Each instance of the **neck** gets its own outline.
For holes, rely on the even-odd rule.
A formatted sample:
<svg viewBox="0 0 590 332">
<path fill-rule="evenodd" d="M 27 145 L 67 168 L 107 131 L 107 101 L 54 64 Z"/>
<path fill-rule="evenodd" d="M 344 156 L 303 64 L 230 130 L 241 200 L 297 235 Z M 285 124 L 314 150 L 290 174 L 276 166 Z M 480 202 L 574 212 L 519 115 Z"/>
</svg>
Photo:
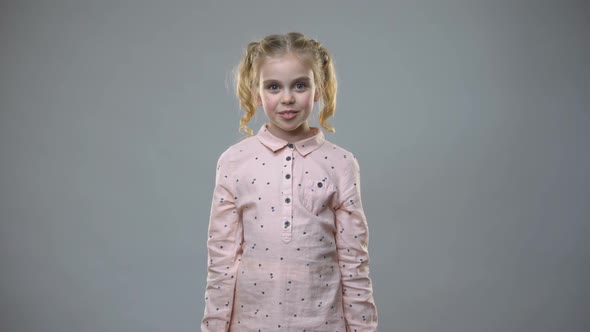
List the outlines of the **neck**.
<svg viewBox="0 0 590 332">
<path fill-rule="evenodd" d="M 296 142 L 310 137 L 314 135 L 315 131 L 307 124 L 303 124 L 295 130 L 287 132 L 274 127 L 274 126 L 267 124 L 266 127 L 273 135 L 290 143 Z"/>
</svg>

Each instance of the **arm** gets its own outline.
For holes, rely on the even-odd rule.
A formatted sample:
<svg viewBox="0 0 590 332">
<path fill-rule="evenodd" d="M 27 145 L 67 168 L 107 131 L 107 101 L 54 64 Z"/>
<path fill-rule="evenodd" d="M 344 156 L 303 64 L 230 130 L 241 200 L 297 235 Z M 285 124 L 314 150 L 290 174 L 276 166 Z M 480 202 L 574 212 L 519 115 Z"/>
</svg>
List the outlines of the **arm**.
<svg viewBox="0 0 590 332">
<path fill-rule="evenodd" d="M 361 202 L 360 181 L 360 171 L 357 159 L 351 158 L 352 160 L 348 166 L 340 185 L 339 204 L 335 211 L 337 229 L 336 234 L 336 242 L 342 279 L 344 315 L 350 332 L 377 331 L 377 311 L 373 297 L 372 284 L 369 275 L 368 235 L 368 226 Z"/>
<path fill-rule="evenodd" d="M 208 252 L 208 266 L 207 283 L 205 295 L 205 310 L 203 319 L 201 323 L 201 330 L 205 332 L 213 332 L 228 331 L 230 324 L 233 304 L 236 275 L 242 251 L 241 246 L 243 237 L 241 220 L 235 204 L 234 197 L 233 181 L 231 175 L 230 165 L 227 161 L 224 153 L 218 160 L 208 231 L 209 235 L 207 244 Z"/>
</svg>

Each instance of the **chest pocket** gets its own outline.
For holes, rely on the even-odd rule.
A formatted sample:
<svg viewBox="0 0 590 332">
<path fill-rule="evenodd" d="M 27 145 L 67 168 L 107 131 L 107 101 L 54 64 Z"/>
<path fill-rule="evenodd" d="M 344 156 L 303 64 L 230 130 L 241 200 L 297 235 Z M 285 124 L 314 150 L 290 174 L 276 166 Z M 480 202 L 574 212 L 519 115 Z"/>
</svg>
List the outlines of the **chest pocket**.
<svg viewBox="0 0 590 332">
<path fill-rule="evenodd" d="M 312 180 L 307 180 L 302 183 L 302 186 L 299 191 L 299 197 L 303 206 L 313 213 L 318 213 L 330 207 L 331 201 L 335 193 L 335 188 L 333 184 L 329 182 L 329 179 Z"/>
</svg>

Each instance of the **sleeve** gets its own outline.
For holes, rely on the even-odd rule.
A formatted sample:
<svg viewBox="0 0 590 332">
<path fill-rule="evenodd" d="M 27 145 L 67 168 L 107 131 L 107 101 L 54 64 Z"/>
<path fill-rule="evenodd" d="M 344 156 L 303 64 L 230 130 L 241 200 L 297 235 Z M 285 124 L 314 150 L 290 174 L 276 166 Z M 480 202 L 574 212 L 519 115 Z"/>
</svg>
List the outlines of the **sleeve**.
<svg viewBox="0 0 590 332">
<path fill-rule="evenodd" d="M 339 186 L 338 205 L 335 211 L 336 225 L 336 242 L 342 281 L 342 285 L 344 314 L 349 331 L 360 332 L 377 331 L 378 317 L 377 310 L 373 296 L 372 282 L 369 276 L 369 261 L 368 244 L 369 236 L 368 227 L 361 200 L 360 181 L 360 171 L 358 161 L 352 157 Z"/>
<path fill-rule="evenodd" d="M 241 219 L 237 210 L 234 197 L 235 193 L 233 186 L 234 182 L 230 166 L 227 160 L 227 152 L 220 156 L 217 165 L 215 185 L 213 193 L 208 231 L 207 249 L 208 253 L 208 264 L 207 281 L 205 295 L 205 307 L 204 314 L 201 324 L 201 331 L 210 332 L 228 331 L 232 313 L 236 275 L 241 257 L 243 236 Z"/>
</svg>

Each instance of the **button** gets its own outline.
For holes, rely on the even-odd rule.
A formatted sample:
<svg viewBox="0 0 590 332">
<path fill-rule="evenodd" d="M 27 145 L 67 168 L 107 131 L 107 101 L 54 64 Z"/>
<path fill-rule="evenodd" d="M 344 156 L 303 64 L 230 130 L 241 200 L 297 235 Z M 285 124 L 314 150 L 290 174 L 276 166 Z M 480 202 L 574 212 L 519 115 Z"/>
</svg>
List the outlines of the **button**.
<svg viewBox="0 0 590 332">
<path fill-rule="evenodd" d="M 287 228 L 290 224 L 290 222 L 289 221 L 285 221 L 284 224 L 284 228 Z"/>
<path fill-rule="evenodd" d="M 286 179 L 290 179 L 291 175 L 290 177 L 290 174 L 286 174 L 285 177 Z"/>
<path fill-rule="evenodd" d="M 291 143 L 290 144 L 289 142 L 288 147 L 292 149 L 294 148 L 294 145 Z"/>
<path fill-rule="evenodd" d="M 317 185 L 320 189 L 323 185 L 323 183 L 322 182 L 318 182 Z"/>
<path fill-rule="evenodd" d="M 285 201 L 286 203 L 290 203 L 291 202 L 290 198 L 286 198 Z"/>
<path fill-rule="evenodd" d="M 290 161 L 292 159 L 291 156 L 287 156 L 286 159 L 288 161 Z"/>
</svg>

